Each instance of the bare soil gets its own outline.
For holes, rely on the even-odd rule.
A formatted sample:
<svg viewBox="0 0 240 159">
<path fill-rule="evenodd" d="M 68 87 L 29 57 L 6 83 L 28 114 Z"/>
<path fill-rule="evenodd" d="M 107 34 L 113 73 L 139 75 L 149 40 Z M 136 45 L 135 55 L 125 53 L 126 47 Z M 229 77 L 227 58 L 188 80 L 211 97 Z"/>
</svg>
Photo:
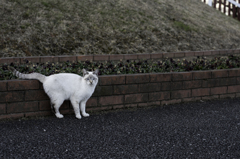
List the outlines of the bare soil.
<svg viewBox="0 0 240 159">
<path fill-rule="evenodd" d="M 211 50 L 220 49 L 231 49 L 240 48 L 240 22 L 212 8 L 198 0 L 183 0 L 179 1 L 175 0 L 82 0 L 73 0 L 69 1 L 61 0 L 0 0 L 0 57 L 44 56 L 49 55 L 76 55 L 99 54 L 124 54 L 147 53 L 166 52 L 189 51 Z"/>
</svg>

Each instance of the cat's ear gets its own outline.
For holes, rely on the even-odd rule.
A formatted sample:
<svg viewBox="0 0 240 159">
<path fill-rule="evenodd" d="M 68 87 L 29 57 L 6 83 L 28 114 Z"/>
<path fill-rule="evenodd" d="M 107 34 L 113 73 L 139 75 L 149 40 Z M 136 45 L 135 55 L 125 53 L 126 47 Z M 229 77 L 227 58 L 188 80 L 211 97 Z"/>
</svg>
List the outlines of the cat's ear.
<svg viewBox="0 0 240 159">
<path fill-rule="evenodd" d="M 97 69 L 92 73 L 98 76 L 99 70 L 100 69 Z"/>
<path fill-rule="evenodd" d="M 83 76 L 87 75 L 89 73 L 84 69 L 81 71 L 83 72 Z"/>
</svg>

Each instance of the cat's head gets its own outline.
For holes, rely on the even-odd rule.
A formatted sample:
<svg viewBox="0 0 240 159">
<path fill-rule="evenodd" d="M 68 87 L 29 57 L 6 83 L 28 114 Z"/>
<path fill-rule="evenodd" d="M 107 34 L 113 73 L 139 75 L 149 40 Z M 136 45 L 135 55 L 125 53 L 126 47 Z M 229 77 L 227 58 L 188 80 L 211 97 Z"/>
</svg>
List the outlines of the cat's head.
<svg viewBox="0 0 240 159">
<path fill-rule="evenodd" d="M 96 85 L 98 82 L 98 74 L 99 70 L 97 68 L 95 71 L 91 72 L 87 71 L 84 69 L 82 70 L 83 74 L 83 78 L 86 82 L 88 85 Z"/>
</svg>

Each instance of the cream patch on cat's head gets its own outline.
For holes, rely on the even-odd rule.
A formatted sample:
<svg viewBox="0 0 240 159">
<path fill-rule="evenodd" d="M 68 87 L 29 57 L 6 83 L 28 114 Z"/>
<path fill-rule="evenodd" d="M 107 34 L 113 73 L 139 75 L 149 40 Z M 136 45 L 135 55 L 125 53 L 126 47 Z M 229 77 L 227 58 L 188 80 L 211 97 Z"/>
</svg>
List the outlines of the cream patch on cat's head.
<svg viewBox="0 0 240 159">
<path fill-rule="evenodd" d="M 91 72 L 89 72 L 84 69 L 82 70 L 83 72 L 83 79 L 86 81 L 88 85 L 96 85 L 98 82 L 98 72 L 99 72 L 97 68 L 95 71 Z"/>
</svg>

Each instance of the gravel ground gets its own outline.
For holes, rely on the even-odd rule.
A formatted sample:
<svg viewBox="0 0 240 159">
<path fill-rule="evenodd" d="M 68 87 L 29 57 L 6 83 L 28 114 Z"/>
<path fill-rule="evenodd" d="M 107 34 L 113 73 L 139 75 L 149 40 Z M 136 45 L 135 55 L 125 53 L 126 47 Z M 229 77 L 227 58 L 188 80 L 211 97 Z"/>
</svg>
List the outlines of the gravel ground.
<svg viewBox="0 0 240 159">
<path fill-rule="evenodd" d="M 188 158 L 240 158 L 240 99 L 227 99 L 227 100 L 187 103 L 171 105 L 167 106 L 133 110 L 133 109 L 116 111 L 97 114 L 93 114 L 89 117 L 78 120 L 71 116 L 67 116 L 63 119 L 58 119 L 54 117 L 50 117 L 4 121 L 0 121 L 0 158 L 92 158 Z"/>
</svg>

